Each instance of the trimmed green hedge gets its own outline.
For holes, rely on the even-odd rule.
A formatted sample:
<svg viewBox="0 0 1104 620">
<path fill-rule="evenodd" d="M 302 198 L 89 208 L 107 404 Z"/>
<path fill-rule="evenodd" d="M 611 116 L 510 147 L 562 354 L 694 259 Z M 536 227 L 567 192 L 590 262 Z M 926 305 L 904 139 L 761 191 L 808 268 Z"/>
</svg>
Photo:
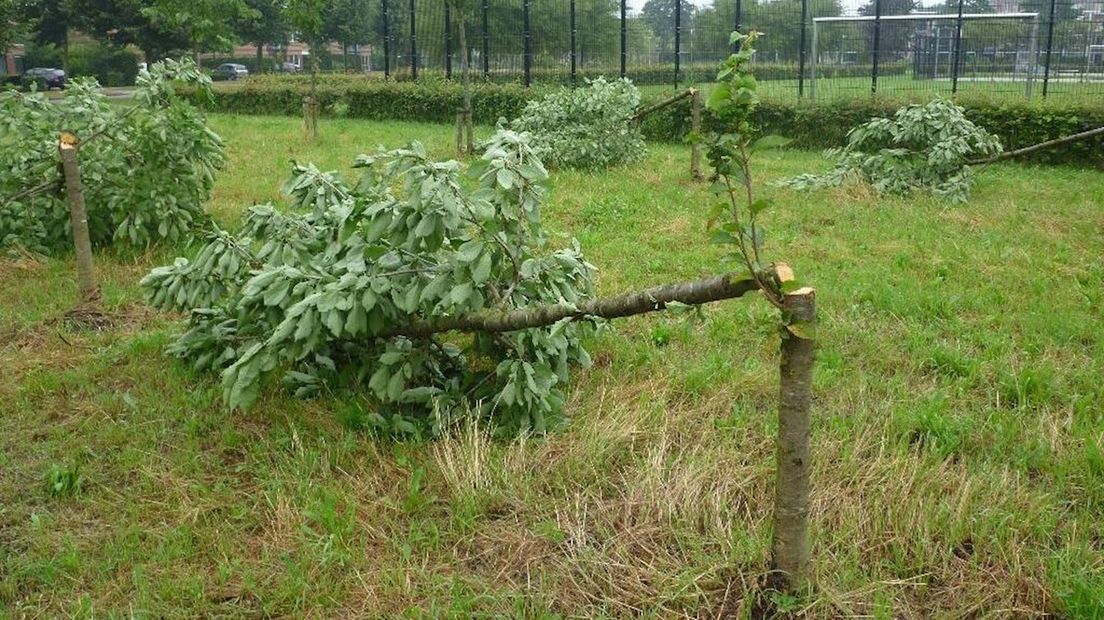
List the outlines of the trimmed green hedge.
<svg viewBox="0 0 1104 620">
<path fill-rule="evenodd" d="M 436 122 L 452 122 L 463 98 L 460 83 L 428 78 L 417 82 L 384 80 L 369 76 L 319 76 L 318 95 L 325 113 L 366 119 Z M 848 130 L 877 116 L 889 116 L 906 101 L 881 97 L 815 102 L 766 98 L 756 112 L 756 122 L 764 131 L 791 137 L 798 147 L 819 149 L 844 144 Z M 1032 102 L 1000 103 L 974 98 L 960 98 L 959 103 L 965 107 L 969 118 L 1000 137 L 1006 149 L 1013 149 L 1104 125 L 1104 106 Z M 232 87 L 216 90 L 213 111 L 254 115 L 265 114 L 301 116 L 303 98 L 309 91 L 308 76 L 262 76 L 249 78 Z M 527 101 L 547 92 L 547 88 L 526 89 L 516 84 L 497 84 L 479 81 L 473 84 L 474 120 L 483 125 L 517 117 Z M 689 101 L 684 101 L 648 117 L 643 124 L 644 135 L 650 140 L 681 141 L 689 131 Z M 1031 161 L 1104 167 L 1104 137 L 1070 144 L 1033 155 Z M 717 130 L 716 121 L 706 112 L 705 125 Z"/>
<path fill-rule="evenodd" d="M 764 132 L 782 135 L 794 139 L 794 146 L 817 149 L 843 145 L 850 129 L 873 118 L 890 116 L 908 101 L 884 98 L 864 98 L 851 100 L 822 101 L 765 100 L 756 111 L 756 123 Z M 1033 102 L 1008 103 L 972 98 L 959 98 L 958 103 L 964 107 L 968 118 L 1000 138 L 1005 150 L 1012 150 L 1104 125 L 1104 106 Z M 1104 168 L 1104 136 L 1042 151 L 1020 159 L 1049 164 L 1069 164 Z M 645 135 L 654 139 L 679 140 L 689 131 L 689 102 L 661 112 L 645 122 Z M 705 120 L 706 126 L 715 129 L 715 120 L 707 113 Z"/>
</svg>

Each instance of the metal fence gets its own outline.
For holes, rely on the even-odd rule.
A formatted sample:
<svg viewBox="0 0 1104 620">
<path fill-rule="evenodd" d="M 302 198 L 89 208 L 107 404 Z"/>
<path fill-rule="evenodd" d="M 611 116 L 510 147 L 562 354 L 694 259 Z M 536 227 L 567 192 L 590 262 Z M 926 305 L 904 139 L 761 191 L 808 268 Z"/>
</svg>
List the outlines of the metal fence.
<svg viewBox="0 0 1104 620">
<path fill-rule="evenodd" d="M 712 81 L 718 63 L 730 53 L 729 35 L 734 29 L 762 31 L 754 64 L 763 90 L 771 94 L 821 98 L 848 97 L 876 92 L 904 96 L 965 93 L 1010 97 L 1070 97 L 1104 102 L 1104 0 L 944 0 L 939 4 L 923 5 L 909 0 L 470 0 L 466 12 L 449 9 L 442 0 L 370 0 L 379 3 L 380 16 L 373 31 L 374 67 L 395 78 L 452 77 L 460 70 L 460 29 L 464 30 L 469 63 L 475 76 L 493 81 L 532 84 L 578 84 L 594 76 L 627 77 L 639 84 L 677 86 Z"/>
</svg>

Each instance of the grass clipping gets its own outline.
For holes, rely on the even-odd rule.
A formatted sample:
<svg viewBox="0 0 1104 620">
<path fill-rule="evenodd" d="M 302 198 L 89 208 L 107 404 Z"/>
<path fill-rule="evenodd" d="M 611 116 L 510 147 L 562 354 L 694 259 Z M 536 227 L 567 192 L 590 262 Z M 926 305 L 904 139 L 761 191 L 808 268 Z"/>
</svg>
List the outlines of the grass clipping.
<svg viewBox="0 0 1104 620">
<path fill-rule="evenodd" d="M 826 156 L 836 160 L 836 166 L 823 175 L 805 174 L 783 180 L 778 184 L 798 189 L 815 189 L 838 186 L 848 179 L 857 177 L 874 188 L 878 193 L 906 196 L 916 191 L 927 191 L 955 202 L 966 202 L 973 180 L 969 160 L 994 155 L 1003 151 L 999 139 L 966 118 L 963 108 L 945 100 L 937 99 L 923 105 L 910 105 L 898 110 L 892 118 L 876 118 L 851 130 L 845 147 L 826 150 Z"/>
</svg>

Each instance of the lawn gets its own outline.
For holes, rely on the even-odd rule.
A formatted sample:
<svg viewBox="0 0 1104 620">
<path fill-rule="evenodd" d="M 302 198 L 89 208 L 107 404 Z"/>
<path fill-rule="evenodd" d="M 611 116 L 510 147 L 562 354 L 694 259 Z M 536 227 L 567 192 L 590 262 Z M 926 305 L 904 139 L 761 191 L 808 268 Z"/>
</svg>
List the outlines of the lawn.
<svg viewBox="0 0 1104 620">
<path fill-rule="evenodd" d="M 748 594 L 767 569 L 773 474 L 778 337 L 766 302 L 744 299 L 707 306 L 702 319 L 657 315 L 621 320 L 592 340 L 595 368 L 575 374 L 569 405 L 571 428 L 547 437 L 494 442 L 477 426 L 435 442 L 384 442 L 357 431 L 358 412 L 372 404 L 353 394 L 303 402 L 272 390 L 248 413 L 225 411 L 217 378 L 196 373 L 162 355 L 177 323 L 145 306 L 136 281 L 153 266 L 172 259 L 173 247 L 138 254 L 98 253 L 111 324 L 98 331 L 75 330 L 60 319 L 75 297 L 72 260 L 18 256 L 0 264 L 0 617 L 667 617 L 745 617 Z M 790 261 L 803 281 L 816 286 L 822 320 L 815 381 L 812 537 L 814 589 L 779 605 L 812 617 L 872 616 L 878 618 L 1104 616 L 1104 335 L 1104 174 L 1098 171 L 1001 164 L 982 169 L 970 204 L 952 205 L 929 198 L 880 198 L 857 184 L 810 196 L 766 187 L 780 205 L 765 217 L 769 259 Z M 707 186 L 689 182 L 686 146 L 652 145 L 646 160 L 602 174 L 556 172 L 544 214 L 555 242 L 576 237 L 599 270 L 598 292 L 607 294 L 724 271 L 720 248 L 706 243 Z M 291 158 L 345 171 L 356 153 L 417 138 L 442 157 L 449 156 L 450 126 L 324 120 L 322 141 L 306 146 L 296 119 L 214 116 L 211 124 L 227 141 L 230 156 L 209 209 L 227 227 L 251 203 L 276 200 Z M 764 182 L 827 166 L 819 153 L 780 150 L 763 155 L 757 164 Z"/>
</svg>

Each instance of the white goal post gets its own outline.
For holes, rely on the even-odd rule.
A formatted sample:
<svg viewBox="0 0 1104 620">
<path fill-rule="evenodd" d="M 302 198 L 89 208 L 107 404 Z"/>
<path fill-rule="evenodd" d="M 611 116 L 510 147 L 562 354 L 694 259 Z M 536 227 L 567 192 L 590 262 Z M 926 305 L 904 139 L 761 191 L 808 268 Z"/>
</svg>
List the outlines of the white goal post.
<svg viewBox="0 0 1104 620">
<path fill-rule="evenodd" d="M 954 14 L 923 14 L 868 16 L 850 16 L 816 17 L 813 21 L 810 67 L 810 98 L 815 99 L 816 95 L 819 29 L 821 23 L 856 22 L 873 22 L 879 20 L 883 22 L 902 21 L 911 21 L 930 22 L 962 19 L 963 22 L 973 20 L 1030 20 L 1032 24 L 1029 46 L 1028 73 L 1026 80 L 1025 95 L 1029 99 L 1032 93 L 1038 61 L 1037 57 L 1039 28 L 1039 14 L 1035 12 L 1013 12 L 1009 13 L 972 13 L 960 15 Z"/>
</svg>

